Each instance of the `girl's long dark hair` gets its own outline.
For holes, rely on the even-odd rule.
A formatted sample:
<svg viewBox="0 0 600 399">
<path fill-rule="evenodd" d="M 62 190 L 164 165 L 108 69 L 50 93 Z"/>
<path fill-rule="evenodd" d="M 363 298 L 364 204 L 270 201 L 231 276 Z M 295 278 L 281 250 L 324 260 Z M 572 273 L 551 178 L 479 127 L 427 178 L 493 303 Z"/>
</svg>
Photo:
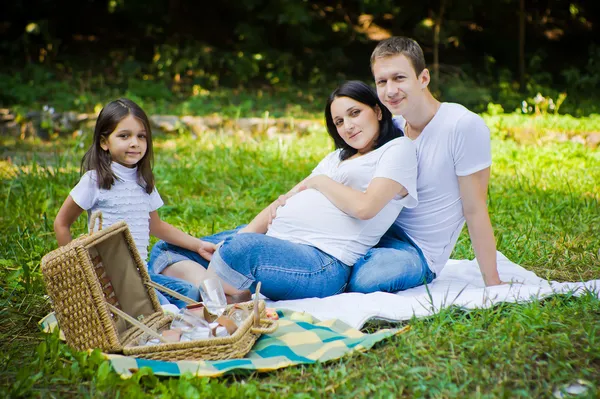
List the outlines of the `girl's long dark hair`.
<svg viewBox="0 0 600 399">
<path fill-rule="evenodd" d="M 331 105 L 336 98 L 341 97 L 347 97 L 373 108 L 378 106 L 383 116 L 379 122 L 379 135 L 373 148 L 374 149 L 378 148 L 390 141 L 404 135 L 402 131 L 394 125 L 391 112 L 381 103 L 374 88 L 361 81 L 347 81 L 332 92 L 327 102 L 325 109 L 325 116 L 328 133 L 332 138 L 335 144 L 336 149 L 341 149 L 340 158 L 343 160 L 347 159 L 357 153 L 357 150 L 346 143 L 339 135 L 331 114 Z"/>
<path fill-rule="evenodd" d="M 130 100 L 125 98 L 121 98 L 107 104 L 101 111 L 96 122 L 92 146 L 89 149 L 84 156 L 81 163 L 81 175 L 90 170 L 96 170 L 99 188 L 110 190 L 117 178 L 111 167 L 111 158 L 109 152 L 102 149 L 101 144 L 102 140 L 108 140 L 109 135 L 113 133 L 119 123 L 128 116 L 132 115 L 140 121 L 144 127 L 146 134 L 147 150 L 143 157 L 137 164 L 137 181 L 139 185 L 143 187 L 149 195 L 154 189 L 154 177 L 152 169 L 153 165 L 153 150 L 151 129 L 149 120 L 146 114 L 137 104 Z"/>
</svg>

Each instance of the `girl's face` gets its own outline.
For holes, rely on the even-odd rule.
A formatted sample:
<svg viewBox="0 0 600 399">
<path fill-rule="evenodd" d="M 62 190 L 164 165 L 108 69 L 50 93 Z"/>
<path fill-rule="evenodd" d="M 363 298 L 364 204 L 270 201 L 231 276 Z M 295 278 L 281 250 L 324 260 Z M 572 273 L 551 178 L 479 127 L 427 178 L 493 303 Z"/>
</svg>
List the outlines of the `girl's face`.
<svg viewBox="0 0 600 399">
<path fill-rule="evenodd" d="M 379 121 L 381 120 L 382 114 L 378 106 L 371 107 L 348 97 L 337 97 L 331 104 L 331 113 L 333 122 L 337 129 L 338 134 L 347 144 L 362 154 L 370 151 L 379 136 Z"/>
<path fill-rule="evenodd" d="M 139 161 L 143 158 L 147 150 L 147 133 L 142 123 L 132 115 L 129 115 L 121 120 L 112 133 L 107 138 L 102 136 L 100 145 L 102 149 L 109 152 L 112 160 L 126 167 L 132 168 L 136 166 Z"/>
</svg>

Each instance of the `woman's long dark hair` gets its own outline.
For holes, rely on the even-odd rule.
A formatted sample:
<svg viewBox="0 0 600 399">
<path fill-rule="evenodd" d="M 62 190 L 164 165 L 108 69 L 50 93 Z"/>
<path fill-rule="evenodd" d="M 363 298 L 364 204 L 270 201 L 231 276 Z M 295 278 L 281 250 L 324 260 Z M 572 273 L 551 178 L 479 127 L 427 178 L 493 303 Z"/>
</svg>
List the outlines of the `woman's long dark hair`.
<svg viewBox="0 0 600 399">
<path fill-rule="evenodd" d="M 343 97 L 347 97 L 373 108 L 377 105 L 381 111 L 382 117 L 379 123 L 379 135 L 374 145 L 373 149 L 378 148 L 390 141 L 404 135 L 402 131 L 394 125 L 391 112 L 381 103 L 374 88 L 361 81 L 347 81 L 333 91 L 328 100 L 325 109 L 325 116 L 328 133 L 332 138 L 335 144 L 335 147 L 341 149 L 340 158 L 343 160 L 347 159 L 357 153 L 357 150 L 346 143 L 339 135 L 331 114 L 331 105 L 336 98 Z"/>
<path fill-rule="evenodd" d="M 148 194 L 152 192 L 154 188 L 154 177 L 152 169 L 153 163 L 153 150 L 151 129 L 149 120 L 146 114 L 137 104 L 130 100 L 125 98 L 121 98 L 107 104 L 101 111 L 96 122 L 92 145 L 83 157 L 81 165 L 81 175 L 90 170 L 96 170 L 99 187 L 103 189 L 110 190 L 117 178 L 111 167 L 111 157 L 108 151 L 102 149 L 101 144 L 103 140 L 107 140 L 111 133 L 113 133 L 119 123 L 128 116 L 132 115 L 142 123 L 146 132 L 146 137 L 147 147 L 146 152 L 142 158 L 137 164 L 137 181 L 139 185 L 143 187 Z"/>
</svg>

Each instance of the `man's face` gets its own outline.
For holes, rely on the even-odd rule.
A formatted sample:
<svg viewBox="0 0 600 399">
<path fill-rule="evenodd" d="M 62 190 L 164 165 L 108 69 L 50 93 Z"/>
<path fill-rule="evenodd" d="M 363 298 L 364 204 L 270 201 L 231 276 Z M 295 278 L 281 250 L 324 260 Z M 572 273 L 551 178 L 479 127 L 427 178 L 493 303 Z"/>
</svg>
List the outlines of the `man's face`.
<svg viewBox="0 0 600 399">
<path fill-rule="evenodd" d="M 417 99 L 424 95 L 427 86 L 429 82 L 429 72 L 425 68 L 418 77 L 410 61 L 404 54 L 376 59 L 372 68 L 377 90 L 378 96 L 381 101 L 390 111 L 393 115 L 404 115 L 417 103 Z"/>
</svg>

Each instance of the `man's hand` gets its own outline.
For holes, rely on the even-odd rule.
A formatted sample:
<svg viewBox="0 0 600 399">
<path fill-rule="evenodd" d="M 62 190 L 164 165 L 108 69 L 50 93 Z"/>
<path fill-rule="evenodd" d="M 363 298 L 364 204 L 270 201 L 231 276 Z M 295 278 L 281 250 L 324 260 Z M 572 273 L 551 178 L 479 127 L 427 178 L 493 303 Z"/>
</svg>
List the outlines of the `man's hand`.
<svg viewBox="0 0 600 399">
<path fill-rule="evenodd" d="M 498 278 L 499 279 L 493 279 L 490 281 L 485 281 L 485 285 L 489 287 L 490 286 L 505 285 L 509 283 L 502 281 Z"/>
<path fill-rule="evenodd" d="M 466 176 L 459 176 L 458 179 L 464 214 L 466 221 L 473 248 L 486 286 L 494 286 L 502 283 L 498 274 L 496 256 L 496 244 L 492 227 L 487 207 L 487 190 L 490 174 L 490 167 Z"/>
<path fill-rule="evenodd" d="M 215 244 L 201 240 L 199 240 L 199 245 L 197 251 L 200 255 L 201 256 L 209 262 L 212 258 L 213 254 L 217 248 Z"/>
</svg>

